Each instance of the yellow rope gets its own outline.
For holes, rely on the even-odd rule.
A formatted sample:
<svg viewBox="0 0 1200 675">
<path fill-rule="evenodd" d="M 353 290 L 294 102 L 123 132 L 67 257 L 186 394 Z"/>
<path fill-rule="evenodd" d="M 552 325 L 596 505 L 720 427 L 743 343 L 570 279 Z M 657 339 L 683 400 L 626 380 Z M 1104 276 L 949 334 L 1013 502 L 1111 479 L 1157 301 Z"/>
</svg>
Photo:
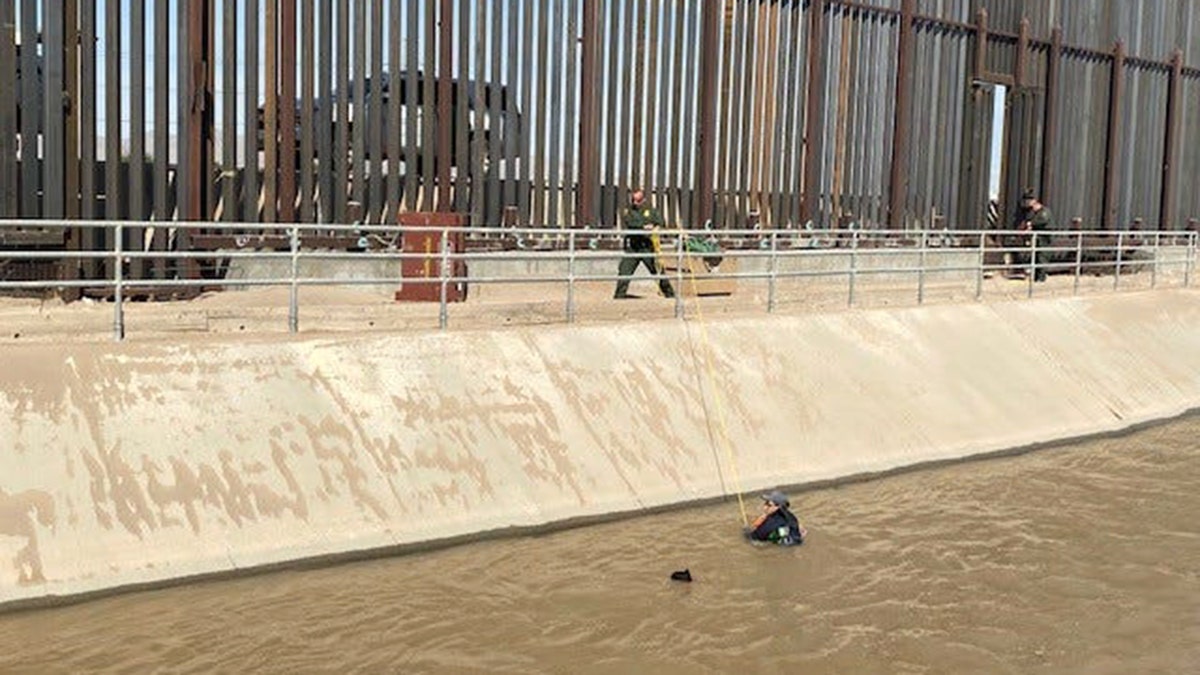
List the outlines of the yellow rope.
<svg viewBox="0 0 1200 675">
<path fill-rule="evenodd" d="M 691 263 L 691 258 L 684 249 L 684 231 L 678 230 L 678 243 L 682 252 L 681 265 L 683 260 L 688 260 L 688 273 L 693 294 L 696 299 L 694 304 L 703 344 L 709 389 L 712 394 L 718 417 L 720 436 L 733 477 L 735 490 L 744 525 L 749 526 L 749 521 L 740 480 L 729 437 L 724 405 L 717 383 L 713 361 L 713 352 L 702 310 L 695 275 L 694 267 Z M 686 321 L 686 308 L 683 316 Z"/>
</svg>

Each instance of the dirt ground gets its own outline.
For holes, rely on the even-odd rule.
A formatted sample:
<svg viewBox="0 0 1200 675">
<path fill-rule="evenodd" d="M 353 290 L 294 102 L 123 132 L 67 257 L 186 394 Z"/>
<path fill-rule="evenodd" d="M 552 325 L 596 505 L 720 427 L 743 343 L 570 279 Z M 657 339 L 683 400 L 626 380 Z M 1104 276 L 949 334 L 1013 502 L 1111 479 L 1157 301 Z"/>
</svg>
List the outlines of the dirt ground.
<svg viewBox="0 0 1200 675">
<path fill-rule="evenodd" d="M 920 294 L 915 274 L 911 283 L 874 283 L 866 276 L 855 280 L 853 306 L 849 304 L 851 289 L 845 280 L 833 282 L 787 279 L 777 281 L 774 310 L 778 313 L 829 312 L 934 304 L 1009 301 L 1027 298 L 1032 290 L 1034 298 L 1113 292 L 1114 280 L 1112 276 L 1084 276 L 1077 285 L 1073 276 L 1053 276 L 1046 282 L 1037 284 L 994 276 L 983 280 L 977 301 L 975 280 L 927 278 Z M 126 340 L 173 340 L 238 335 L 277 338 L 288 333 L 289 288 L 277 287 L 210 292 L 186 301 L 123 303 Z M 652 280 L 636 277 L 630 292 L 641 297 L 618 301 L 611 298 L 613 282 L 577 282 L 574 287 L 574 322 L 583 324 L 676 318 L 680 313 L 691 320 L 766 314 L 770 292 L 766 280 L 741 278 L 733 296 L 672 299 L 660 297 Z M 397 302 L 379 289 L 345 286 L 306 286 L 299 289 L 298 331 L 304 336 L 406 330 L 436 330 L 439 326 L 439 303 Z M 567 323 L 568 288 L 566 283 L 472 284 L 468 301 L 447 306 L 447 326 L 453 330 L 561 324 Z M 84 300 L 66 304 L 59 299 L 13 298 L 0 298 L 0 344 L 24 341 L 102 341 L 114 339 L 115 304 L 109 301 Z M 1152 277 L 1147 273 L 1122 276 L 1119 291 L 1149 290 Z M 1183 278 L 1163 277 L 1153 281 L 1160 287 L 1181 287 Z"/>
</svg>

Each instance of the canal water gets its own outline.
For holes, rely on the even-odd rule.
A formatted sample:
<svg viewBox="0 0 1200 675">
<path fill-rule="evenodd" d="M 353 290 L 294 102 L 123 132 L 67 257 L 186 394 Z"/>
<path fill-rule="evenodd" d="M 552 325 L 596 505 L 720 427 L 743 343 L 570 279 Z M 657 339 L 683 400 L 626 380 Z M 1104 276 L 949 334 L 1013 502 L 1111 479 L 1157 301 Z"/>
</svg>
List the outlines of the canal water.
<svg viewBox="0 0 1200 675">
<path fill-rule="evenodd" d="M 1200 417 L 1194 416 L 1122 436 L 1047 449 L 1020 456 L 966 463 L 793 495 L 793 505 L 810 531 L 810 541 L 798 548 L 755 547 L 740 540 L 741 519 L 736 501 L 538 536 L 495 540 L 423 554 L 117 596 L 64 608 L 0 615 L 0 672 L 298 672 L 331 671 L 397 672 L 773 673 L 1182 673 L 1200 670 Z M 694 577 L 691 584 L 670 581 L 671 571 L 687 568 Z"/>
</svg>

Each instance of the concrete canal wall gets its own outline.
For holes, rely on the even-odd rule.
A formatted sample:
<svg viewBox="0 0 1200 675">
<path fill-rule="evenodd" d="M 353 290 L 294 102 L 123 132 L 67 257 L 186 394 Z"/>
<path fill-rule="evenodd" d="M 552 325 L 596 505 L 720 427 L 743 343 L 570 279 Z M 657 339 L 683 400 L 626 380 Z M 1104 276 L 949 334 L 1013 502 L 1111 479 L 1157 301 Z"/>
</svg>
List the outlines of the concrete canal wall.
<svg viewBox="0 0 1200 675">
<path fill-rule="evenodd" d="M 10 606 L 301 560 L 390 550 L 514 527 L 533 527 L 712 498 L 736 491 L 816 482 L 1108 431 L 1200 408 L 1200 292 L 1180 290 L 1020 302 L 738 319 L 705 324 L 670 320 L 614 325 L 314 338 L 196 338 L 182 344 L 13 344 L 0 349 L 0 604 Z"/>
</svg>

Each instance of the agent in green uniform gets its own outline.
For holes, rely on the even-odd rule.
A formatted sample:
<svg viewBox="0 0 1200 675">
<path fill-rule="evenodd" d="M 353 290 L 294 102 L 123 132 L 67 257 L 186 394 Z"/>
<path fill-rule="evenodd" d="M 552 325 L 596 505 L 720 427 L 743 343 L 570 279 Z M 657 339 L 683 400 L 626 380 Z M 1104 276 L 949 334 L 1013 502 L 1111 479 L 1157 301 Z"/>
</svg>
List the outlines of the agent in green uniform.
<svg viewBox="0 0 1200 675">
<path fill-rule="evenodd" d="M 615 300 L 629 298 L 628 289 L 632 276 L 639 264 L 644 264 L 651 274 L 660 274 L 650 230 L 664 225 L 665 221 L 659 211 L 645 203 L 645 195 L 641 189 L 635 189 L 630 196 L 630 202 L 622 213 L 623 229 L 637 231 L 626 233 L 623 243 L 625 254 L 632 254 L 621 259 L 619 267 L 619 278 L 614 295 Z M 659 278 L 659 287 L 662 294 L 669 298 L 674 297 L 674 292 L 667 278 Z"/>
<path fill-rule="evenodd" d="M 1052 246 L 1050 232 L 1058 229 L 1052 212 L 1040 202 L 1030 190 L 1023 195 L 1023 204 L 1027 209 L 1026 218 L 1022 225 L 1022 230 L 1031 231 L 1036 239 L 1037 251 L 1035 261 L 1034 279 L 1038 282 L 1046 281 L 1048 267 L 1051 261 L 1051 254 L 1048 249 Z"/>
</svg>

